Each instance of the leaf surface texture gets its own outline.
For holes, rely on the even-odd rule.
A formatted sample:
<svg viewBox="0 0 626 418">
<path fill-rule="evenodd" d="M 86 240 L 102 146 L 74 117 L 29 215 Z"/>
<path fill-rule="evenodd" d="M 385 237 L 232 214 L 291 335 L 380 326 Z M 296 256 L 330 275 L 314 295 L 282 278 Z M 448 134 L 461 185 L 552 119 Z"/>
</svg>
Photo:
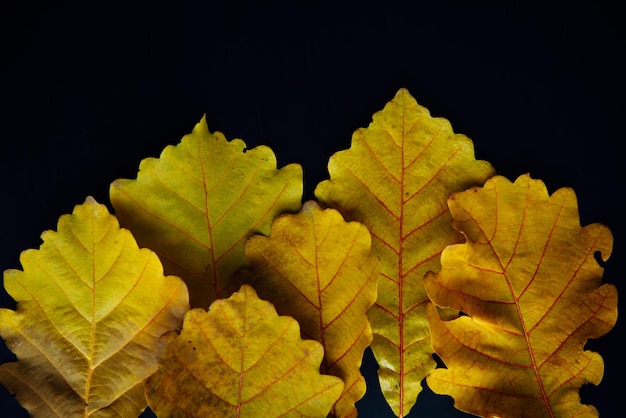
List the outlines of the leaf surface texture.
<svg viewBox="0 0 626 418">
<path fill-rule="evenodd" d="M 164 277 L 162 266 L 156 254 L 146 249 L 139 249 L 128 230 L 120 229 L 116 219 L 102 206 L 89 197 L 83 205 L 77 205 L 71 215 L 64 215 L 59 219 L 58 231 L 47 231 L 42 234 L 43 242 L 39 250 L 24 250 L 20 259 L 24 270 L 6 270 L 4 277 L 6 289 L 17 302 L 17 310 L 0 309 L 0 333 L 19 360 L 0 365 L 0 382 L 12 392 L 33 417 L 97 417 L 136 416 L 147 406 L 143 391 L 143 381 L 156 370 L 156 353 L 162 344 L 159 337 L 166 332 L 179 328 L 188 305 L 188 292 L 182 280 L 173 276 Z"/>
<path fill-rule="evenodd" d="M 111 201 L 121 224 L 131 230 L 141 245 L 152 249 L 160 256 L 167 274 L 174 274 L 184 279 L 189 288 L 192 307 L 206 307 L 217 298 L 229 296 L 225 292 L 232 274 L 246 265 L 244 246 L 246 240 L 252 233 L 269 234 L 272 219 L 280 213 L 300 210 L 302 195 L 302 168 L 294 163 L 277 170 L 275 157 L 270 148 L 263 145 L 249 150 L 241 139 L 227 141 L 222 133 L 210 133 L 203 117 L 190 134 L 185 136 L 177 146 L 166 146 L 159 159 L 149 158 L 142 160 L 136 180 L 120 179 L 112 184 L 110 192 Z"/>
<path fill-rule="evenodd" d="M 382 265 L 378 287 L 378 300 L 368 314 L 374 334 L 371 346 L 379 365 L 379 378 L 384 396 L 396 415 L 403 416 L 408 413 L 421 389 L 420 381 L 434 368 L 426 314 L 427 299 L 422 280 L 425 272 L 439 270 L 439 255 L 446 246 L 461 241 L 462 237 L 451 225 L 446 200 L 451 193 L 481 184 L 494 173 L 488 162 L 475 160 L 472 142 L 464 135 L 454 133 L 447 119 L 431 117 L 428 110 L 417 103 L 407 90 L 401 89 L 382 111 L 375 113 L 369 127 L 357 130 L 352 137 L 351 148 L 334 154 L 328 164 L 330 179 L 319 184 L 315 192 L 317 198 L 326 205 L 339 209 L 347 219 L 359 221 L 367 226 L 372 235 L 372 252 L 381 259 Z"/>
<path fill-rule="evenodd" d="M 500 176 L 492 178 L 484 186 L 453 195 L 449 202 L 455 227 L 467 237 L 467 242 L 449 247 L 441 255 L 441 272 L 429 274 L 425 280 L 426 291 L 436 305 L 460 310 L 468 315 L 449 321 L 441 321 L 434 307 L 428 307 L 434 349 L 446 364 L 448 369 L 437 369 L 426 379 L 434 392 L 453 396 L 456 408 L 483 416 L 556 417 L 565 416 L 598 417 L 595 407 L 580 404 L 579 389 L 586 381 L 598 385 L 604 372 L 601 355 L 582 349 L 588 339 L 601 337 L 612 328 L 617 316 L 617 291 L 613 285 L 601 284 L 602 268 L 593 256 L 598 251 L 605 261 L 611 253 L 612 237 L 609 229 L 599 223 L 580 227 L 576 197 L 572 189 L 560 189 L 549 196 L 543 183 L 524 174 L 513 183 Z"/>
<path fill-rule="evenodd" d="M 372 334 L 366 312 L 375 301 L 379 263 L 376 257 L 370 254 L 371 239 L 367 229 L 361 224 L 356 222 L 346 223 L 338 211 L 331 209 L 323 210 L 314 201 L 308 201 L 298 214 L 281 216 L 275 220 L 270 237 L 257 236 L 251 237 L 246 245 L 246 253 L 250 261 L 250 281 L 261 297 L 271 301 L 281 315 L 291 315 L 300 323 L 304 337 L 315 339 L 324 345 L 325 355 L 321 371 L 342 378 L 346 385 L 344 392 L 332 411 L 333 416 L 343 417 L 356 416 L 355 402 L 365 394 L 365 381 L 360 372 L 360 367 L 364 350 L 372 340 Z"/>
<path fill-rule="evenodd" d="M 323 346 L 314 340 L 301 340 L 299 324 L 291 317 L 278 316 L 271 303 L 259 299 L 251 286 L 244 285 L 229 298 L 215 301 L 207 312 L 199 308 L 190 310 L 186 315 L 181 334 L 171 333 L 165 336 L 168 341 L 159 365 L 159 370 L 146 382 L 146 393 L 150 406 L 158 416 L 179 417 L 325 417 L 343 389 L 343 382 L 338 377 L 321 375 L 318 370 L 323 357 Z"/>
</svg>

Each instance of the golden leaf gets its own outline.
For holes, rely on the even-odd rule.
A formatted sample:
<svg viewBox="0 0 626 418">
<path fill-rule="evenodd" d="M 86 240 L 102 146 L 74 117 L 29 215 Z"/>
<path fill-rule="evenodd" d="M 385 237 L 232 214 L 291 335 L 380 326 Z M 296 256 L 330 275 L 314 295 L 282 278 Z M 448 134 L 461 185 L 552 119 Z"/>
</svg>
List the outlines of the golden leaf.
<svg viewBox="0 0 626 418">
<path fill-rule="evenodd" d="M 24 250 L 20 259 L 24 270 L 6 270 L 4 276 L 6 289 L 17 302 L 17 310 L 0 309 L 0 333 L 19 360 L 0 365 L 0 383 L 15 393 L 18 400 L 34 417 L 79 417 L 137 416 L 146 406 L 142 382 L 157 369 L 156 352 L 161 344 L 159 337 L 164 333 L 180 327 L 183 315 L 188 308 L 188 292 L 182 280 L 174 276 L 164 277 L 161 263 L 155 254 L 146 249 L 139 249 L 128 230 L 120 229 L 116 219 L 101 205 L 88 197 L 84 204 L 76 206 L 72 215 L 64 215 L 59 219 L 58 232 L 47 231 L 42 234 L 43 243 L 39 250 Z"/>
<path fill-rule="evenodd" d="M 366 227 L 356 222 L 346 223 L 337 211 L 332 209 L 322 210 L 314 201 L 308 201 L 299 214 L 279 216 L 273 223 L 271 237 L 252 236 L 246 245 L 246 253 L 250 261 L 250 281 L 262 298 L 270 300 L 281 315 L 290 315 L 299 321 L 304 338 L 312 338 L 324 344 L 325 354 L 321 372 L 341 377 L 347 386 L 331 413 L 336 416 L 343 417 L 356 416 L 355 402 L 363 396 L 366 390 L 365 381 L 359 370 L 364 350 L 372 340 L 372 332 L 365 312 L 375 302 L 379 260 L 370 254 L 371 239 Z"/>
<path fill-rule="evenodd" d="M 436 305 L 460 310 L 468 315 L 442 322 L 433 306 L 428 308 L 434 350 L 441 356 L 448 368 L 435 370 L 426 380 L 433 391 L 454 396 L 456 408 L 484 416 L 551 417 L 563 416 L 598 417 L 597 411 L 592 406 L 580 404 L 579 389 L 584 382 L 599 384 L 603 373 L 603 362 L 600 355 L 582 349 L 588 339 L 601 337 L 613 327 L 617 314 L 617 290 L 610 284 L 600 285 L 603 270 L 593 256 L 598 251 L 606 261 L 612 249 L 612 235 L 601 223 L 580 227 L 576 198 L 572 189 L 561 189 L 549 196 L 543 183 L 524 174 L 513 183 L 500 176 L 490 179 L 484 186 L 453 195 L 449 201 L 455 227 L 467 237 L 467 243 L 448 247 L 441 255 L 442 268 L 438 274 L 430 273 L 425 279 L 425 288 Z"/>
<path fill-rule="evenodd" d="M 419 105 L 406 89 L 401 89 L 382 111 L 374 114 L 372 122 L 367 129 L 359 129 L 353 135 L 351 148 L 334 154 L 328 164 L 330 179 L 319 184 L 315 192 L 317 198 L 322 202 L 341 211 L 347 219 L 359 221 L 366 225 L 372 234 L 372 253 L 380 257 L 382 264 L 378 288 L 378 301 L 368 313 L 374 335 L 371 346 L 380 368 L 378 372 L 383 394 L 396 415 L 403 416 L 408 413 L 421 389 L 420 381 L 436 366 L 433 360 L 425 309 L 427 300 L 422 281 L 425 272 L 439 270 L 439 254 L 446 246 L 463 240 L 461 235 L 452 228 L 446 202 L 450 194 L 482 183 L 494 173 L 488 162 L 474 160 L 473 143 L 465 135 L 455 134 L 446 118 L 431 118 L 427 109 Z"/>
<path fill-rule="evenodd" d="M 270 148 L 262 146 L 247 150 L 245 142 L 237 139 L 228 142 L 220 132 L 210 133 L 204 117 L 177 146 L 169 146 L 164 149 L 159 159 L 149 158 L 143 160 L 136 180 L 119 179 L 111 185 L 110 198 L 121 224 L 132 231 L 140 245 L 150 248 L 160 256 L 167 274 L 175 274 L 184 279 L 188 286 L 192 307 L 208 307 L 213 300 L 229 295 L 223 294 L 233 272 L 246 265 L 244 247 L 246 238 L 255 233 L 268 234 L 274 217 L 283 212 L 300 210 L 302 195 L 302 171 L 299 165 L 291 164 L 280 169 L 276 169 L 276 159 Z"/>
<path fill-rule="evenodd" d="M 146 383 L 146 394 L 150 406 L 159 416 L 208 418 L 213 417 L 324 417 L 343 390 L 343 381 L 333 376 L 324 376 L 319 373 L 319 366 L 323 356 L 323 347 L 317 341 L 300 339 L 300 328 L 293 318 L 278 315 L 271 303 L 261 300 L 250 286 L 244 285 L 229 298 L 214 301 L 208 312 L 201 309 L 193 309 L 187 312 L 181 334 L 171 333 L 165 336 L 168 341 L 159 364 L 159 370 Z"/>
</svg>

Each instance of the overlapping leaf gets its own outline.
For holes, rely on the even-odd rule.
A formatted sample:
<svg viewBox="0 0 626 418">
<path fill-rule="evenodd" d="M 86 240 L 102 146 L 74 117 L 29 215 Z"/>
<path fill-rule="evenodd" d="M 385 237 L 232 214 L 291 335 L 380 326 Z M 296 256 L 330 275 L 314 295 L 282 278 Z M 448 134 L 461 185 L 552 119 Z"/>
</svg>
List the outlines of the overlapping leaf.
<svg viewBox="0 0 626 418">
<path fill-rule="evenodd" d="M 367 129 L 359 129 L 353 135 L 351 149 L 335 153 L 329 161 L 330 180 L 320 183 L 315 191 L 316 197 L 327 205 L 338 208 L 347 218 L 364 223 L 371 231 L 373 253 L 381 257 L 382 267 L 378 288 L 378 300 L 368 314 L 374 334 L 372 348 L 379 365 L 379 378 L 384 395 L 396 415 L 402 416 L 408 413 L 421 389 L 420 380 L 434 368 L 425 309 L 428 299 L 423 288 L 422 279 L 426 272 L 439 270 L 439 254 L 446 246 L 463 240 L 460 234 L 452 228 L 446 202 L 449 194 L 482 183 L 494 173 L 487 162 L 474 160 L 473 143 L 465 136 L 454 133 L 448 121 L 442 118 L 432 118 L 427 109 L 417 104 L 407 90 L 402 89 L 384 109 L 373 116 L 373 121 Z"/>
<path fill-rule="evenodd" d="M 195 127 L 191 134 L 185 136 L 179 145 L 166 147 L 159 159 L 151 158 L 143 160 L 136 180 L 118 180 L 111 185 L 111 200 L 121 224 L 132 231 L 140 245 L 153 249 L 161 257 L 166 273 L 177 275 L 184 279 L 189 288 L 192 307 L 207 307 L 216 298 L 229 296 L 223 293 L 233 272 L 246 265 L 244 246 L 246 238 L 254 233 L 268 234 L 272 221 L 277 214 L 288 211 L 296 211 L 301 207 L 302 185 L 302 169 L 294 163 L 277 170 L 275 156 L 269 147 L 261 146 L 248 150 L 244 142 L 237 139 L 228 142 L 220 132 L 210 133 L 204 117 Z"/>
<path fill-rule="evenodd" d="M 593 256 L 598 251 L 606 261 L 612 249 L 612 237 L 608 228 L 599 224 L 580 227 L 576 197 L 571 189 L 561 189 L 549 196 L 543 183 L 524 174 L 513 184 L 502 177 L 494 177 L 481 189 L 476 188 L 452 196 L 449 202 L 455 227 L 467 237 L 467 243 L 448 247 L 441 255 L 442 268 L 438 274 L 428 274 L 424 286 L 435 304 L 460 310 L 468 315 L 442 322 L 433 306 L 428 309 L 434 347 L 449 369 L 437 369 L 428 378 L 428 384 L 435 392 L 453 395 L 457 408 L 483 416 L 550 417 L 597 417 L 597 411 L 592 406 L 580 404 L 579 389 L 584 382 L 599 383 L 603 373 L 603 363 L 600 355 L 582 349 L 587 340 L 605 335 L 615 323 L 617 312 L 617 293 L 614 285 L 601 285 L 602 269 Z"/>
<path fill-rule="evenodd" d="M 120 229 L 116 219 L 104 207 L 89 197 L 83 205 L 76 206 L 72 215 L 64 215 L 59 219 L 58 232 L 49 231 L 42 233 L 43 243 L 39 250 L 26 250 L 21 256 L 22 270 L 7 270 L 4 277 L 6 290 L 17 302 L 17 310 L 0 309 L 0 333 L 19 360 L 0 365 L 0 382 L 17 396 L 18 401 L 35 417 L 88 417 L 137 416 L 146 406 L 142 382 L 156 370 L 156 352 L 161 343 L 159 338 L 163 333 L 180 327 L 184 313 L 189 307 L 187 290 L 181 279 L 172 276 L 164 277 L 161 263 L 155 254 L 146 249 L 139 249 L 131 234 L 126 230 Z"/>
<path fill-rule="evenodd" d="M 146 382 L 146 393 L 150 406 L 159 416 L 176 417 L 325 417 L 343 389 L 343 382 L 338 377 L 321 375 L 319 369 L 323 354 L 323 346 L 314 340 L 301 340 L 299 324 L 292 318 L 278 315 L 271 303 L 261 300 L 250 286 L 244 285 L 229 298 L 215 301 L 207 312 L 202 309 L 192 309 L 186 315 L 181 334 L 172 333 L 167 335 L 168 343 L 159 364 L 159 370 Z"/>
<path fill-rule="evenodd" d="M 249 279 L 262 297 L 271 301 L 279 313 L 292 316 L 299 321 L 304 337 L 317 339 L 324 345 L 325 353 L 322 371 L 342 378 L 346 385 L 344 392 L 332 411 L 333 415 L 340 417 L 356 416 L 355 402 L 364 395 L 366 387 L 359 369 L 364 351 L 373 338 L 366 313 L 375 301 L 379 261 L 370 254 L 371 238 L 365 227 L 357 222 L 346 223 L 337 211 L 332 209 L 322 210 L 314 201 L 305 204 L 301 212 L 295 215 L 284 215 L 274 221 L 271 237 L 253 236 L 246 244 L 246 253 L 250 261 L 251 275 Z"/>
</svg>

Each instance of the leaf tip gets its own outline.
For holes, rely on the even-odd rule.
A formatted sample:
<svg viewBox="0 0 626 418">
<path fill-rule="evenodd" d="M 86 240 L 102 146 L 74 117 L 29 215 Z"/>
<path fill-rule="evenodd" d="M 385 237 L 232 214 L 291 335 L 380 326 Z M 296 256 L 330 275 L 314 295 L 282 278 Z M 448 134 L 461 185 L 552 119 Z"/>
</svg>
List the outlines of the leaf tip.
<svg viewBox="0 0 626 418">
<path fill-rule="evenodd" d="M 88 195 L 86 198 L 84 203 L 87 204 L 96 204 L 98 203 L 93 196 Z"/>
<path fill-rule="evenodd" d="M 195 125 L 192 131 L 192 134 L 198 134 L 204 136 L 206 136 L 210 134 L 210 130 L 209 132 L 206 116 L 206 112 L 201 118 L 199 122 Z"/>
</svg>

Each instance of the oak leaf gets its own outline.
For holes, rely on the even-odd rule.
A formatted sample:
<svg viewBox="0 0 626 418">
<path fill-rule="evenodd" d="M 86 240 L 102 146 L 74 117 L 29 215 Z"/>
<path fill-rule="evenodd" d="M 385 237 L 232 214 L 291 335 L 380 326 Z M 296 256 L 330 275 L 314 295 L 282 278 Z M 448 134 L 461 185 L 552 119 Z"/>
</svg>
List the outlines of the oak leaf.
<svg viewBox="0 0 626 418">
<path fill-rule="evenodd" d="M 362 224 L 355 222 L 346 223 L 338 211 L 331 209 L 323 210 L 314 201 L 308 201 L 297 215 L 282 215 L 275 220 L 270 237 L 252 236 L 246 244 L 246 253 L 250 261 L 250 270 L 247 279 L 256 289 L 260 297 L 272 301 L 279 314 L 292 316 L 299 321 L 304 337 L 314 339 L 324 344 L 325 356 L 322 365 L 322 372 L 341 377 L 345 383 L 345 390 L 331 412 L 333 416 L 343 417 L 356 416 L 355 402 L 365 394 L 366 386 L 360 367 L 364 350 L 373 339 L 366 312 L 375 301 L 379 266 L 378 258 L 370 254 L 371 239 L 367 230 Z"/>
<path fill-rule="evenodd" d="M 617 314 L 617 291 L 613 285 L 601 284 L 602 268 L 593 256 L 598 252 L 605 261 L 612 249 L 612 237 L 608 228 L 598 223 L 581 227 L 575 194 L 570 188 L 559 189 L 550 196 L 542 182 L 523 174 L 513 183 L 500 176 L 488 180 L 484 186 L 453 195 L 449 201 L 455 227 L 465 235 L 467 242 L 449 247 L 441 255 L 442 268 L 438 274 L 430 273 L 425 277 L 425 288 L 435 305 L 459 310 L 468 315 L 449 321 L 441 321 L 434 307 L 428 307 L 433 346 L 448 368 L 436 369 L 426 380 L 435 393 L 450 394 L 459 409 L 483 416 L 552 417 L 563 416 L 598 417 L 595 407 L 580 404 L 579 389 L 586 381 L 598 385 L 603 375 L 603 361 L 599 354 L 582 350 L 588 339 L 601 337 L 613 327 Z"/>
<path fill-rule="evenodd" d="M 111 185 L 110 198 L 121 224 L 131 230 L 139 244 L 155 251 L 162 260 L 166 273 L 176 275 L 184 279 L 189 289 L 192 307 L 208 307 L 213 300 L 224 296 L 232 273 L 246 265 L 244 249 L 245 240 L 254 233 L 269 234 L 272 219 L 280 213 L 300 210 L 302 195 L 302 168 L 294 163 L 277 170 L 275 156 L 270 148 L 263 145 L 249 150 L 241 139 L 227 141 L 221 132 L 210 133 L 204 116 L 190 134 L 186 135 L 178 145 L 165 147 L 159 159 L 149 158 L 142 160 L 136 180 L 118 179 Z"/>
<path fill-rule="evenodd" d="M 173 276 L 165 277 L 158 257 L 151 251 L 139 248 L 129 231 L 120 229 L 116 219 L 101 205 L 89 197 L 83 205 L 77 205 L 72 214 L 60 217 L 57 232 L 47 231 L 42 234 L 43 243 L 39 250 L 24 250 L 20 258 L 24 270 L 6 270 L 4 276 L 6 290 L 17 302 L 17 310 L 0 309 L 0 333 L 19 360 L 0 365 L 0 381 L 34 417 L 91 417 L 136 416 L 147 406 L 142 382 L 157 369 L 156 352 L 161 344 L 159 337 L 166 332 L 179 328 L 188 306 L 188 292 L 182 280 Z"/>
<path fill-rule="evenodd" d="M 334 154 L 328 164 L 330 179 L 319 184 L 315 192 L 316 197 L 326 205 L 339 209 L 347 219 L 359 221 L 368 227 L 372 235 L 372 252 L 382 260 L 377 302 L 368 313 L 374 334 L 371 346 L 379 367 L 379 378 L 384 396 L 396 415 L 403 416 L 408 413 L 421 389 L 420 381 L 436 366 L 433 360 L 425 308 L 428 300 L 421 281 L 425 273 L 439 270 L 439 254 L 448 245 L 462 241 L 462 236 L 452 228 L 446 202 L 450 194 L 482 183 L 494 173 L 488 162 L 475 160 L 472 142 L 465 135 L 455 134 L 446 118 L 432 118 L 427 109 L 419 105 L 406 89 L 401 89 L 382 111 L 375 113 L 369 128 L 356 130 L 352 138 L 351 148 Z"/>
<path fill-rule="evenodd" d="M 198 308 L 187 311 L 181 334 L 171 333 L 163 337 L 168 340 L 159 363 L 159 371 L 146 381 L 146 394 L 150 406 L 157 415 L 172 417 L 324 417 L 343 390 L 343 382 L 338 377 L 321 375 L 319 369 L 323 354 L 323 346 L 314 340 L 301 340 L 299 324 L 292 318 L 278 315 L 271 303 L 258 298 L 252 286 L 243 285 L 239 291 L 232 294 L 229 299 L 220 299 L 212 303 L 208 312 Z"/>
</svg>

